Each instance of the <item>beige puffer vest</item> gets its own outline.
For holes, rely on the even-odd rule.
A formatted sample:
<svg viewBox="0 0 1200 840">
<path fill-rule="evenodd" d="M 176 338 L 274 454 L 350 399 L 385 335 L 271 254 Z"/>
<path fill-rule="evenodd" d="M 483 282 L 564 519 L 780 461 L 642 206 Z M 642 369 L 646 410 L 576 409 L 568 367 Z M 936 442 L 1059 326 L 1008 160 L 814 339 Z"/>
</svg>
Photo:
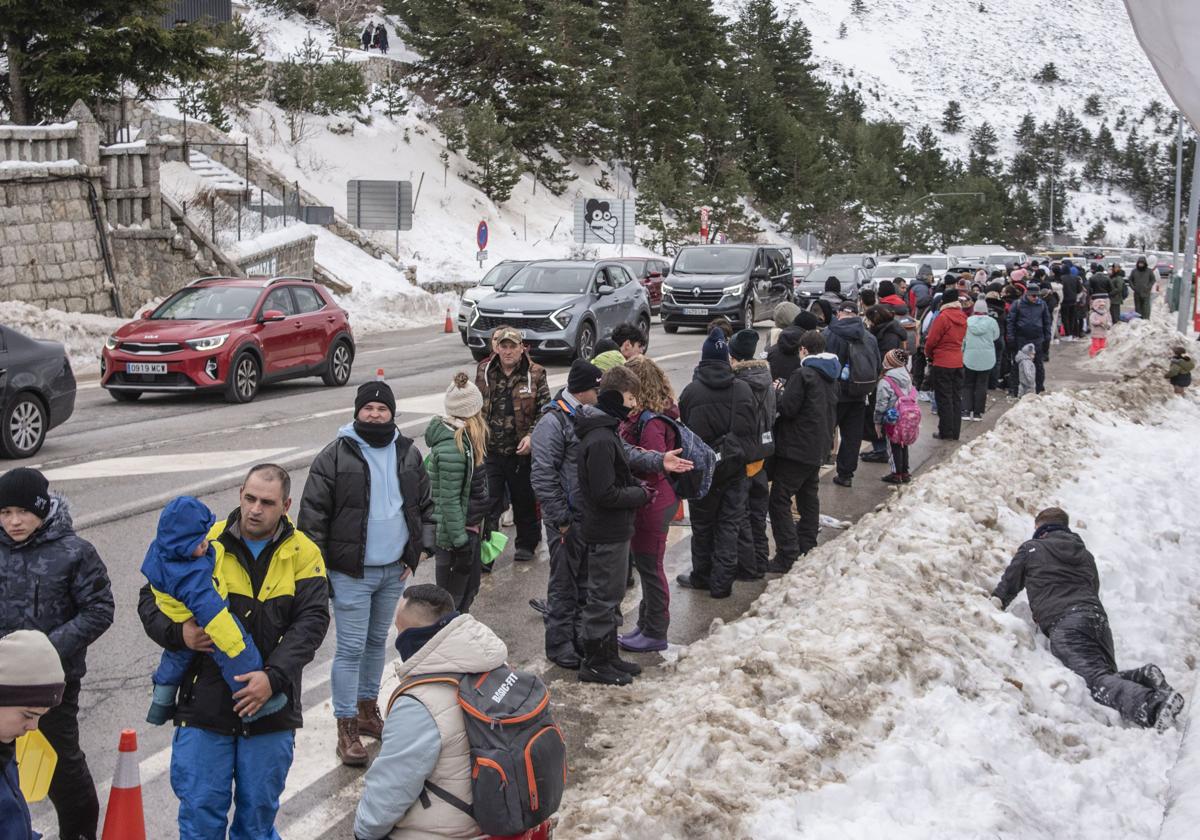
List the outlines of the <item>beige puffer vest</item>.
<svg viewBox="0 0 1200 840">
<path fill-rule="evenodd" d="M 488 671 L 503 665 L 507 657 L 507 646 L 490 629 L 467 614 L 454 619 L 408 660 L 395 664 L 402 685 L 407 683 L 412 686 L 404 693 L 422 702 L 433 718 L 441 738 L 441 752 L 429 781 L 469 804 L 472 799 L 472 770 L 463 714 L 458 703 L 457 689 L 449 684 L 436 682 L 420 683 L 422 675 L 474 673 Z M 418 800 L 389 834 L 391 840 L 437 840 L 441 838 L 475 838 L 485 836 L 471 817 L 434 795 L 428 794 L 428 809 Z"/>
</svg>

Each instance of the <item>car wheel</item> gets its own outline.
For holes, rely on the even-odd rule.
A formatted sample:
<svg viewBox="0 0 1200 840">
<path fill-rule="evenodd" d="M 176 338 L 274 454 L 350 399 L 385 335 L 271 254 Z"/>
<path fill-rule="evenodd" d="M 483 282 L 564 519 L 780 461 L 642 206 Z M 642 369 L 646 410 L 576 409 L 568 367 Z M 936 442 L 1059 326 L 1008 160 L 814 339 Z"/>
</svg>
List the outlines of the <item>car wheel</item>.
<svg viewBox="0 0 1200 840">
<path fill-rule="evenodd" d="M 225 397 L 228 402 L 235 403 L 247 403 L 254 399 L 259 389 L 261 376 L 260 364 L 251 352 L 243 352 L 237 357 L 231 367 L 228 379 L 226 384 Z"/>
<path fill-rule="evenodd" d="M 667 322 L 663 322 L 662 326 L 664 330 L 667 334 L 676 334 L 679 328 L 677 324 Z"/>
<path fill-rule="evenodd" d="M 37 453 L 43 444 L 48 426 L 48 417 L 46 409 L 40 399 L 32 393 L 24 392 L 16 395 L 6 406 L 0 421 L 0 449 L 5 456 L 11 458 L 28 458 Z"/>
<path fill-rule="evenodd" d="M 642 315 L 637 322 L 637 327 L 646 338 L 646 350 L 649 350 L 649 341 L 651 322 L 649 316 Z"/>
<path fill-rule="evenodd" d="M 109 390 L 108 392 L 112 399 L 118 402 L 133 402 L 141 398 L 143 392 L 139 391 L 119 390 Z"/>
<path fill-rule="evenodd" d="M 742 315 L 742 321 L 741 328 L 753 328 L 754 322 L 754 302 L 752 296 L 748 296 L 744 305 Z"/>
<path fill-rule="evenodd" d="M 486 348 L 472 348 L 471 351 L 473 357 L 476 362 L 480 362 L 487 358 L 490 354 Z"/>
<path fill-rule="evenodd" d="M 584 322 L 580 327 L 577 336 L 575 352 L 575 357 L 590 361 L 593 355 L 596 340 L 594 328 L 590 322 Z"/>
<path fill-rule="evenodd" d="M 351 374 L 353 359 L 353 353 L 347 341 L 339 339 L 335 342 L 330 351 L 325 371 L 322 375 L 323 382 L 329 387 L 340 387 L 347 383 Z"/>
</svg>

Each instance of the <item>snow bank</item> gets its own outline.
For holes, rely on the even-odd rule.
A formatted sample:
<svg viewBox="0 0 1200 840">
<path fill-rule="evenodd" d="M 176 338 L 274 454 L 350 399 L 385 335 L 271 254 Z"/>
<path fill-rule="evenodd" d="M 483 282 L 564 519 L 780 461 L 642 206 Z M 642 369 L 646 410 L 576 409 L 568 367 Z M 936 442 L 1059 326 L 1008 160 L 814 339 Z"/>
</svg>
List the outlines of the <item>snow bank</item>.
<svg viewBox="0 0 1200 840">
<path fill-rule="evenodd" d="M 32 338 L 53 340 L 64 344 L 76 375 L 83 373 L 95 373 L 99 371 L 100 354 L 105 338 L 127 321 L 122 319 L 86 313 L 70 313 L 55 309 L 43 309 L 28 303 L 14 301 L 0 302 L 0 323 Z"/>
<path fill-rule="evenodd" d="M 1032 623 L 1024 596 L 1006 614 L 993 609 L 987 596 L 1043 506 L 1061 504 L 1096 556 L 1119 659 L 1127 667 L 1155 660 L 1180 688 L 1190 689 L 1197 647 L 1200 538 L 1183 488 L 1195 485 L 1193 465 L 1179 453 L 1193 451 L 1200 410 L 1194 397 L 1174 399 L 1155 364 L 1164 326 L 1141 325 L 1149 352 L 1128 368 L 1143 375 L 1085 390 L 1026 398 L 1011 409 L 1001 424 L 898 493 L 840 537 L 808 554 L 789 575 L 771 584 L 746 615 L 687 648 L 662 680 L 639 682 L 626 692 L 573 686 L 565 694 L 600 717 L 592 744 L 609 752 L 569 793 L 557 836 L 599 838 L 932 838 L 1155 837 L 1180 736 L 1132 729 L 1091 700 L 1082 681 L 1059 664 Z"/>
</svg>

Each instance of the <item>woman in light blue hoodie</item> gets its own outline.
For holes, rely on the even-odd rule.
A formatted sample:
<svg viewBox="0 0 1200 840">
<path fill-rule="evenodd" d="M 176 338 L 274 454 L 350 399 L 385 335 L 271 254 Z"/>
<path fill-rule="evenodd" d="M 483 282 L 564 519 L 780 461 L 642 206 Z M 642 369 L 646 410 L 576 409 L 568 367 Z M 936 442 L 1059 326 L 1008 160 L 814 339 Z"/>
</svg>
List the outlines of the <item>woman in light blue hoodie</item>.
<svg viewBox="0 0 1200 840">
<path fill-rule="evenodd" d="M 985 410 L 989 378 L 996 363 L 995 342 L 1000 338 L 1000 328 L 995 318 L 991 315 L 985 299 L 981 297 L 975 302 L 972 316 L 968 318 L 966 333 L 963 346 L 963 359 L 965 371 L 963 419 L 981 420 Z"/>
<path fill-rule="evenodd" d="M 332 699 L 338 730 L 337 757 L 348 766 L 364 766 L 368 758 L 360 736 L 381 737 L 383 724 L 377 704 L 389 627 L 398 601 L 424 553 L 431 552 L 434 544 L 434 515 L 429 478 L 414 442 L 400 433 L 394 423 L 395 399 L 387 383 L 380 380 L 364 383 L 356 394 L 354 421 L 339 429 L 338 437 L 314 459 L 301 501 L 299 526 L 321 549 L 327 566 L 337 642 L 331 676 Z"/>
</svg>

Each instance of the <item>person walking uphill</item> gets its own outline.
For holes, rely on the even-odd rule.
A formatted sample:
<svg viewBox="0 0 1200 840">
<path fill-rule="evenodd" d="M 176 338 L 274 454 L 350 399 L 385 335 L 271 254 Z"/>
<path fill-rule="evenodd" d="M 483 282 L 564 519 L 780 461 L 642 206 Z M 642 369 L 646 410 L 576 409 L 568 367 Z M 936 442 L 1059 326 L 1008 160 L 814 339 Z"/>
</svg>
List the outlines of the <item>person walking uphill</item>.
<svg viewBox="0 0 1200 840">
<path fill-rule="evenodd" d="M 14 741 L 23 735 L 38 729 L 40 719 L 61 703 L 65 687 L 65 676 L 57 651 L 45 634 L 35 630 L 17 630 L 0 639 L 0 840 L 38 840 L 42 835 L 33 831 L 29 809 L 21 789 Z"/>
<path fill-rule="evenodd" d="M 1152 293 L 1158 281 L 1156 270 L 1149 267 L 1146 258 L 1142 257 L 1137 260 L 1136 266 L 1129 275 L 1128 284 L 1133 289 L 1135 306 L 1135 310 L 1142 319 L 1150 319 Z M 1112 307 L 1114 312 L 1119 312 L 1119 307 Z M 1110 291 L 1110 301 L 1113 296 Z"/>
<path fill-rule="evenodd" d="M 490 506 L 486 475 L 483 466 L 487 443 L 487 428 L 482 418 L 483 396 L 464 372 L 458 372 L 444 395 L 445 417 L 432 417 L 425 433 L 425 442 L 430 451 L 425 463 L 430 479 L 436 524 L 435 537 L 436 583 L 452 595 L 456 611 L 467 613 L 480 587 L 481 569 L 480 547 L 483 520 Z"/>
<path fill-rule="evenodd" d="M 637 510 L 653 500 L 653 493 L 632 475 L 618 428 L 635 405 L 639 383 L 636 376 L 621 366 L 606 374 L 597 399 L 598 412 L 579 413 L 573 418 L 580 444 L 577 459 L 579 497 L 582 516 L 581 537 L 586 546 L 588 564 L 586 601 L 581 614 L 583 655 L 578 680 L 609 685 L 626 685 L 641 671 L 640 667 L 619 659 L 617 628 Z"/>
<path fill-rule="evenodd" d="M 287 471 L 271 463 L 251 467 L 240 489 L 239 507 L 207 533 L 215 555 L 213 571 L 216 587 L 228 597 L 230 613 L 238 616 L 263 657 L 264 669 L 238 676 L 242 689 L 232 692 L 213 656 L 192 656 L 177 703 L 170 769 L 171 787 L 179 801 L 178 826 L 181 839 L 218 840 L 226 837 L 231 803 L 234 812 L 228 840 L 279 840 L 274 824 L 294 752 L 294 731 L 303 725 L 301 706 L 303 672 L 322 644 L 329 625 L 328 586 L 321 551 L 307 536 L 295 529 L 286 514 L 291 505 L 291 479 Z M 213 653 L 214 643 L 194 619 L 176 621 L 161 610 L 149 583 L 139 593 L 138 613 L 148 638 L 168 651 Z M 283 692 L 288 701 L 281 711 L 249 721 L 273 695 Z"/>
<path fill-rule="evenodd" d="M 0 636 L 19 630 L 37 630 L 47 634 L 60 659 L 66 683 L 61 702 L 41 719 L 41 730 L 59 757 L 48 795 L 58 816 L 59 836 L 64 840 L 91 839 L 96 837 L 99 807 L 95 786 L 79 741 L 78 704 L 82 679 L 86 673 L 86 650 L 113 624 L 114 602 L 107 570 L 93 546 L 75 534 L 68 499 L 50 491 L 46 477 L 35 469 L 17 468 L 0 476 Z"/>
<path fill-rule="evenodd" d="M 531 562 L 540 540 L 538 514 L 530 480 L 531 464 L 531 433 L 540 413 L 551 400 L 545 370 L 529 358 L 519 331 L 503 325 L 495 330 L 492 337 L 493 354 L 478 365 L 475 382 L 484 397 L 483 416 L 489 429 L 488 452 L 485 464 L 493 507 L 484 531 L 497 530 L 507 497 L 511 501 L 516 531 L 514 561 Z"/>
<path fill-rule="evenodd" d="M 837 423 L 841 438 L 836 458 L 836 474 L 833 480 L 839 486 L 850 487 L 857 467 L 866 419 L 867 399 L 874 390 L 880 373 L 881 357 L 876 339 L 865 327 L 853 304 L 845 303 L 838 309 L 837 320 L 823 331 L 828 351 L 837 355 L 841 368 L 838 384 Z"/>
<path fill-rule="evenodd" d="M 1021 545 L 990 597 L 997 607 L 1004 611 L 1025 588 L 1035 624 L 1050 640 L 1050 651 L 1071 670 L 1083 678 L 1095 701 L 1118 711 L 1122 718 L 1143 727 L 1157 727 L 1160 731 L 1174 724 L 1184 705 L 1184 697 L 1169 685 L 1160 669 L 1151 663 L 1132 670 L 1118 671 L 1111 630 L 1099 595 L 1100 583 L 1095 560 L 1080 537 L 1069 529 L 1069 517 L 1062 509 L 1051 507 L 1037 513 L 1033 538 Z"/>
<path fill-rule="evenodd" d="M 332 665 L 332 701 L 338 728 L 337 757 L 349 766 L 363 766 L 368 758 L 359 735 L 379 738 L 383 727 L 377 702 L 384 661 L 387 635 L 394 609 L 412 572 L 435 544 L 433 505 L 429 478 L 413 440 L 401 434 L 394 423 L 395 401 L 390 387 L 383 381 L 369 381 L 359 387 L 354 404 L 354 420 L 339 429 L 337 438 L 317 455 L 311 466 L 300 505 L 299 526 L 320 548 L 328 566 L 337 644 Z"/>
<path fill-rule="evenodd" d="M 691 381 L 680 395 L 680 413 L 683 423 L 715 451 L 719 458 L 708 494 L 690 504 L 692 531 L 691 551 L 692 571 L 677 576 L 676 581 L 685 588 L 706 589 L 714 599 L 730 597 L 737 570 L 738 537 L 747 502 L 746 458 L 758 441 L 754 397 L 749 385 L 737 379 L 730 365 L 728 344 L 722 331 L 714 327 L 702 347 L 701 358 Z"/>
</svg>

